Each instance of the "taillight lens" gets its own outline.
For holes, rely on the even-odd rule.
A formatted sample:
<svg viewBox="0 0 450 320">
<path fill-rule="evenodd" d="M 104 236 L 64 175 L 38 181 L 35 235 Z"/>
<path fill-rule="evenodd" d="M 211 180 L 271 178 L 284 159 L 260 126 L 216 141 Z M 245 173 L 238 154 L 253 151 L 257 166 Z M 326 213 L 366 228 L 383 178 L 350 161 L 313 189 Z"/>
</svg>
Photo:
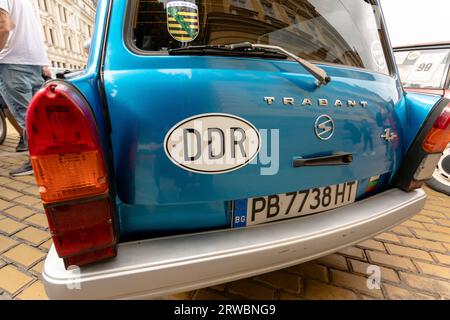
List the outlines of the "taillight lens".
<svg viewBox="0 0 450 320">
<path fill-rule="evenodd" d="M 416 153 L 420 154 L 425 153 L 421 162 L 417 168 L 409 184 L 405 189 L 408 191 L 422 187 L 424 182 L 432 178 L 434 172 L 436 167 L 439 162 L 442 153 L 446 148 L 450 140 L 450 105 L 447 105 L 436 120 L 423 141 L 422 146 L 423 151 L 420 150 Z"/>
<path fill-rule="evenodd" d="M 66 267 L 73 266 L 81 266 L 101 261 L 116 256 L 116 249 L 115 245 L 110 247 L 106 248 L 95 251 L 82 254 L 75 256 L 69 257 L 64 260 Z"/>
<path fill-rule="evenodd" d="M 85 152 L 37 156 L 32 156 L 31 161 L 35 172 L 37 184 L 38 184 L 42 199 L 46 202 L 51 202 L 66 199 L 73 199 L 91 195 L 101 194 L 107 191 L 108 187 L 106 175 L 101 153 L 97 151 L 89 151 Z"/>
<path fill-rule="evenodd" d="M 428 134 L 422 145 L 423 149 L 428 153 L 440 153 L 445 150 L 447 145 L 450 141 L 450 106 L 447 106 L 435 122 L 432 128 Z"/>
<path fill-rule="evenodd" d="M 64 83 L 54 82 L 48 84 L 37 93 L 30 104 L 27 116 L 27 129 L 30 157 L 46 212 L 55 248 L 59 256 L 64 259 L 66 266 L 74 264 L 79 266 L 115 256 L 116 252 L 116 235 L 113 219 L 113 206 L 110 198 L 108 176 L 95 121 L 88 104 L 76 91 Z"/>
<path fill-rule="evenodd" d="M 37 93 L 30 105 L 27 117 L 27 130 L 30 155 L 37 182 L 42 199 L 45 203 L 81 198 L 88 196 L 103 194 L 108 190 L 108 181 L 95 123 L 86 102 L 64 85 L 54 83 L 45 87 Z"/>
<path fill-rule="evenodd" d="M 49 227 L 53 237 L 53 242 L 60 257 L 66 257 L 94 251 L 108 247 L 115 243 L 115 235 L 113 226 L 111 206 L 108 198 L 71 205 L 60 205 L 53 207 L 47 207 L 46 212 L 49 223 Z"/>
</svg>

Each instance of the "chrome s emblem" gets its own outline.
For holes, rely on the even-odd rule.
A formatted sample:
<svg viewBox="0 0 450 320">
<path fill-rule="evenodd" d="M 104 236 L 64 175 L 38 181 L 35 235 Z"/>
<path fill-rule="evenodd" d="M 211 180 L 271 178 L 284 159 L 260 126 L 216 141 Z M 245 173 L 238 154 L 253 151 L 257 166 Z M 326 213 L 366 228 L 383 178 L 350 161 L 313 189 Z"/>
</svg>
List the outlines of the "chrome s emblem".
<svg viewBox="0 0 450 320">
<path fill-rule="evenodd" d="M 384 134 L 380 136 L 385 140 L 385 141 L 390 142 L 396 139 L 397 139 L 398 136 L 394 133 L 390 131 L 392 130 L 389 128 L 387 129 L 385 129 Z"/>
<path fill-rule="evenodd" d="M 317 137 L 321 140 L 326 141 L 330 139 L 331 139 L 334 134 L 335 129 L 335 125 L 333 120 L 330 116 L 326 115 L 320 115 L 322 116 L 318 117 L 315 123 L 315 133 Z"/>
</svg>

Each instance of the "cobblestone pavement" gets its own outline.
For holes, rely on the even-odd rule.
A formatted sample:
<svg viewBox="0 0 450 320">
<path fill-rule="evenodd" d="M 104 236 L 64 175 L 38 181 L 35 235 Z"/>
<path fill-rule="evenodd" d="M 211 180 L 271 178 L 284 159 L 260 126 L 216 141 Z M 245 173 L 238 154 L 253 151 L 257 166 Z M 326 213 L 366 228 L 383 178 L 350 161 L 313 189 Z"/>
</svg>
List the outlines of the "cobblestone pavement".
<svg viewBox="0 0 450 320">
<path fill-rule="evenodd" d="M 201 290 L 179 294 L 168 298 L 187 299 L 450 299 L 450 198 L 426 188 L 429 198 L 425 208 L 421 213 L 405 223 L 362 243 L 317 260 L 292 267 L 287 269 Z M 0 148 L 0 299 L 47 299 L 40 276 L 45 256 L 51 244 L 47 223 L 34 181 L 34 177 L 10 178 L 8 174 L 10 169 L 18 165 L 26 159 L 26 155 L 13 152 L 18 140 L 17 135 L 11 134 Z M 367 268 L 370 264 L 381 268 L 382 284 L 381 289 L 368 290 L 367 285 Z"/>
</svg>

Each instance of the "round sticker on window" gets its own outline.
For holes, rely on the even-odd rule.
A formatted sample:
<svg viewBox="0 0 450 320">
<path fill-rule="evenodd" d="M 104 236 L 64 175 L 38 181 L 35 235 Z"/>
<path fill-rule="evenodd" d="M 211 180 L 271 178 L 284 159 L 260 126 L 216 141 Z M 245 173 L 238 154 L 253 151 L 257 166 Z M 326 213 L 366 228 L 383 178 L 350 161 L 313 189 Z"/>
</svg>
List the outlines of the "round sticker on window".
<svg viewBox="0 0 450 320">
<path fill-rule="evenodd" d="M 381 69 L 385 69 L 386 67 L 386 61 L 382 45 L 379 41 L 374 41 L 372 44 L 371 49 L 373 58 L 377 66 Z"/>
<path fill-rule="evenodd" d="M 420 54 L 420 52 L 418 51 L 413 51 L 409 53 L 408 56 L 408 60 L 417 60 L 419 58 Z"/>
<path fill-rule="evenodd" d="M 167 3 L 167 21 L 168 31 L 171 36 L 176 40 L 182 42 L 191 42 L 198 36 L 199 30 L 198 7 L 196 4 L 190 2 L 182 1 L 174 1 Z"/>
</svg>

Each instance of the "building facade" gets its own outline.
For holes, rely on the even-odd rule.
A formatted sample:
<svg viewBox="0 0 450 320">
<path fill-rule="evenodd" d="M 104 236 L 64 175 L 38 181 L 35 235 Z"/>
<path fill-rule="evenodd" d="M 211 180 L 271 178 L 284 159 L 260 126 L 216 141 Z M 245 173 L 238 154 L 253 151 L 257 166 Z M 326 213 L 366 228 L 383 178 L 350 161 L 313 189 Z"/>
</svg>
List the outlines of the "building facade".
<svg viewBox="0 0 450 320">
<path fill-rule="evenodd" d="M 35 8 L 37 14 L 39 15 L 46 46 L 47 46 L 50 65 L 55 68 L 76 69 L 82 69 L 86 64 L 88 55 L 84 47 L 85 42 L 92 37 L 93 27 L 97 1 L 95 0 L 31 0 Z"/>
</svg>

